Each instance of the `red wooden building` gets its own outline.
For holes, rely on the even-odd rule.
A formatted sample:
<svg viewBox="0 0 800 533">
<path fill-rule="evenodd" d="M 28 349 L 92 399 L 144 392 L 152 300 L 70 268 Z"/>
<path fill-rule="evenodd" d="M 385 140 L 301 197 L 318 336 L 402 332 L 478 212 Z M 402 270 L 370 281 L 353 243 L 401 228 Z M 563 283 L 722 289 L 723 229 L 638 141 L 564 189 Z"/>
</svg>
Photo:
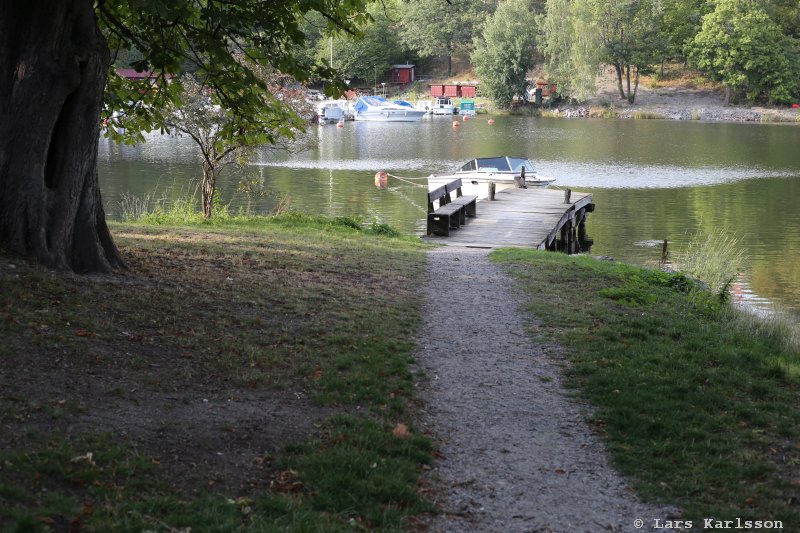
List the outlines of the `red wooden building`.
<svg viewBox="0 0 800 533">
<path fill-rule="evenodd" d="M 391 69 L 391 83 L 405 85 L 414 82 L 416 78 L 416 74 L 415 65 L 409 64 L 403 65 L 393 65 Z"/>
<path fill-rule="evenodd" d="M 430 95 L 433 97 L 437 97 L 441 96 L 453 98 L 453 97 L 462 98 L 475 98 L 477 91 L 477 85 L 457 84 L 430 84 Z"/>
</svg>

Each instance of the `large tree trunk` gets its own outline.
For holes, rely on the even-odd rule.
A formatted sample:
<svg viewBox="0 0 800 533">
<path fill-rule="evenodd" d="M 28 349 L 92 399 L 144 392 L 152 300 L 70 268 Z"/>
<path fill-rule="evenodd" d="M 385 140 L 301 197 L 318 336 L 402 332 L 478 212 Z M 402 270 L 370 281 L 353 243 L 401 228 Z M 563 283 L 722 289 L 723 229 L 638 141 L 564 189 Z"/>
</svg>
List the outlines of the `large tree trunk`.
<svg viewBox="0 0 800 533">
<path fill-rule="evenodd" d="M 109 61 L 108 46 L 97 27 L 91 0 L 1 0 L 0 5 L 0 245 L 11 253 L 34 258 L 52 268 L 82 271 L 106 271 L 124 265 L 107 227 L 101 201 L 96 167 L 101 108 Z"/>
</svg>

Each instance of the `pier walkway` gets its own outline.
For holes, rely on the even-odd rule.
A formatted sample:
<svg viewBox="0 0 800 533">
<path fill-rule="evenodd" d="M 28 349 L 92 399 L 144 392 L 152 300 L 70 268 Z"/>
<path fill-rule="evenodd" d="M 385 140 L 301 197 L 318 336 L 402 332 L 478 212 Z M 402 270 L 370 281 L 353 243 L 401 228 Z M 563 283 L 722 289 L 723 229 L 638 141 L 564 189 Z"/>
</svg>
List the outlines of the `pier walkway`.
<svg viewBox="0 0 800 533">
<path fill-rule="evenodd" d="M 552 250 L 563 250 L 573 254 L 583 248 L 581 241 L 586 242 L 585 223 L 587 214 L 595 209 L 592 194 L 554 189 L 529 188 L 525 189 L 509 189 L 496 193 L 494 201 L 482 200 L 477 205 L 477 217 L 468 219 L 467 224 L 455 231 L 451 231 L 449 236 L 426 236 L 429 241 L 452 246 L 483 248 L 506 247 L 527 247 Z"/>
</svg>

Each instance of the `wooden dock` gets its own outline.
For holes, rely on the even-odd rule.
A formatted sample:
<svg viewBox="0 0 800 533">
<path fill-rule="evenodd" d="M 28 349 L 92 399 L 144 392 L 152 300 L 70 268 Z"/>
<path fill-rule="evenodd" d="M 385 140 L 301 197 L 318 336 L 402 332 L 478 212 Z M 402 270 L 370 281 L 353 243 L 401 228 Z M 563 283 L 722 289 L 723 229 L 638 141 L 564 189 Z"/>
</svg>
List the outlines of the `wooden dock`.
<svg viewBox="0 0 800 533">
<path fill-rule="evenodd" d="M 562 250 L 572 254 L 578 252 L 592 242 L 586 240 L 585 223 L 588 213 L 594 210 L 592 194 L 552 189 L 529 188 L 525 189 L 509 189 L 496 193 L 494 201 L 484 200 L 477 203 L 477 217 L 467 219 L 467 223 L 456 230 L 452 230 L 449 236 L 426 236 L 429 241 L 452 246 L 488 248 L 501 247 L 526 247 L 551 250 Z"/>
</svg>

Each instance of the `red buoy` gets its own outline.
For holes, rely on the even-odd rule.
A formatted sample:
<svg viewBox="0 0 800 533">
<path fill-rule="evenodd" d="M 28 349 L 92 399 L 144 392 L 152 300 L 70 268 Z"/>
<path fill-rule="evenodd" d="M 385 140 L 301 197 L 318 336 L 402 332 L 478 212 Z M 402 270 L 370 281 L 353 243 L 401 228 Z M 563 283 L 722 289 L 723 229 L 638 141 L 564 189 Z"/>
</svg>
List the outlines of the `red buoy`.
<svg viewBox="0 0 800 533">
<path fill-rule="evenodd" d="M 344 122 L 341 120 L 337 122 L 337 128 L 343 128 L 344 126 Z"/>
<path fill-rule="evenodd" d="M 469 116 L 467 115 L 463 115 L 463 121 L 465 121 L 466 122 L 469 118 Z"/>
<path fill-rule="evenodd" d="M 452 125 L 453 125 L 454 128 L 456 128 L 460 126 L 460 123 L 456 120 L 454 120 Z"/>
<path fill-rule="evenodd" d="M 489 125 L 493 125 L 494 124 L 494 120 L 495 119 L 491 118 L 487 120 Z"/>
<path fill-rule="evenodd" d="M 375 174 L 375 186 L 380 189 L 385 189 L 388 185 L 388 175 L 385 171 L 381 171 Z"/>
</svg>

